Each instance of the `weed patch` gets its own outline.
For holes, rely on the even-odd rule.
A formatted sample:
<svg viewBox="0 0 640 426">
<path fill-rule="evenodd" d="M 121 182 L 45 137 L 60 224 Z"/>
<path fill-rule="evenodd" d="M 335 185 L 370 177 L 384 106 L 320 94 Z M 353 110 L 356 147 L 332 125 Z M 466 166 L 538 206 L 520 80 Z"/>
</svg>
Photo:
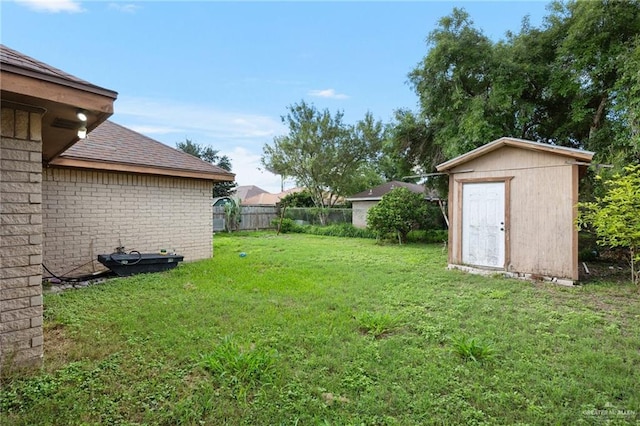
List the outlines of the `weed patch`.
<svg viewBox="0 0 640 426">
<path fill-rule="evenodd" d="M 454 352 L 458 354 L 460 358 L 466 361 L 483 362 L 491 360 L 495 354 L 495 351 L 491 344 L 475 338 L 461 337 L 456 337 L 452 339 L 452 345 Z"/>
<path fill-rule="evenodd" d="M 243 389 L 271 383 L 275 369 L 275 364 L 277 352 L 273 350 L 267 350 L 251 347 L 244 349 L 230 336 L 225 336 L 220 344 L 215 347 L 213 351 L 202 356 L 201 365 L 214 376 L 220 383 Z"/>
</svg>

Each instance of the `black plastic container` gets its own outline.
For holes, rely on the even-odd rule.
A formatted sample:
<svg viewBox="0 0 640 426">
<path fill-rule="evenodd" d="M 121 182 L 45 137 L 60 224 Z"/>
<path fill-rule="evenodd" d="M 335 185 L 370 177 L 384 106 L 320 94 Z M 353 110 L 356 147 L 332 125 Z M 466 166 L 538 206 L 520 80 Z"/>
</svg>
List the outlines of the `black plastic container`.
<svg viewBox="0 0 640 426">
<path fill-rule="evenodd" d="M 122 277 L 143 273 L 151 273 L 164 271 L 172 269 L 176 267 L 178 263 L 184 260 L 184 256 L 178 255 L 167 255 L 151 253 L 139 253 L 136 252 L 127 254 L 104 254 L 98 255 L 98 261 L 118 275 Z"/>
</svg>

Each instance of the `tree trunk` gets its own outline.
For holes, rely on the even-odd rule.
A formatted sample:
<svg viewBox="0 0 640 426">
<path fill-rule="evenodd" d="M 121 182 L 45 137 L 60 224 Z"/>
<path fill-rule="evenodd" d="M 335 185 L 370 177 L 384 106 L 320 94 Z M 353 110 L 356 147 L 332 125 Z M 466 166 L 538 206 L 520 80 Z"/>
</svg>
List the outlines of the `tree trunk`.
<svg viewBox="0 0 640 426">
<path fill-rule="evenodd" d="M 609 93 L 605 92 L 602 97 L 592 121 L 592 124 L 589 131 L 589 140 L 593 139 L 596 132 L 600 127 L 606 104 L 608 100 L 608 94 Z"/>
</svg>

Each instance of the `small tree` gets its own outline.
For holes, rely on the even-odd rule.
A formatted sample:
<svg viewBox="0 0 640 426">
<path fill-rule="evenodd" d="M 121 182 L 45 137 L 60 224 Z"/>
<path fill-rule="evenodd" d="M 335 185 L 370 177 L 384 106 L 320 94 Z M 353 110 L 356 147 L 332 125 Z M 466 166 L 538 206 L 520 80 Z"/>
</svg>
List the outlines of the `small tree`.
<svg viewBox="0 0 640 426">
<path fill-rule="evenodd" d="M 414 193 L 406 188 L 400 187 L 392 190 L 388 193 L 384 195 L 379 203 L 369 209 L 367 217 L 367 224 L 368 228 L 376 232 L 379 238 L 390 233 L 395 233 L 400 244 L 406 243 L 408 233 L 412 230 L 417 228 L 426 221 L 428 214 L 428 208 L 423 194 Z"/>
<path fill-rule="evenodd" d="M 613 247 L 618 247 L 628 250 L 631 269 L 632 282 L 636 284 L 640 281 L 640 274 L 637 270 L 636 264 L 640 261 L 640 165 L 624 167 L 625 174 L 615 174 L 611 179 L 604 182 L 606 191 L 604 196 L 597 198 L 595 202 L 579 203 L 581 209 L 578 218 L 578 226 L 582 228 L 590 227 L 594 230 L 598 238 L 598 245 Z"/>
<path fill-rule="evenodd" d="M 225 226 L 228 232 L 238 229 L 241 217 L 241 200 L 238 198 L 232 198 L 228 202 L 224 204 L 224 212 L 226 220 L 225 221 Z"/>
</svg>

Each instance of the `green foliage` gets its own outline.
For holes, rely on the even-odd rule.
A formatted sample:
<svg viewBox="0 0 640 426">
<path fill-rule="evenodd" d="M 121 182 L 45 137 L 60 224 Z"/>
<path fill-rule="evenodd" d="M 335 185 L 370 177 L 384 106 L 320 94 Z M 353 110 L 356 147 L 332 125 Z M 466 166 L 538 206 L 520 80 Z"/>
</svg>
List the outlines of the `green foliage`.
<svg viewBox="0 0 640 426">
<path fill-rule="evenodd" d="M 176 143 L 176 148 L 179 150 L 194 156 L 219 167 L 231 173 L 232 167 L 231 161 L 227 155 L 220 156 L 218 150 L 215 150 L 209 146 L 203 146 L 197 143 L 192 142 L 189 138 L 184 141 Z M 230 197 L 233 193 L 237 184 L 236 182 L 220 182 L 214 184 L 212 192 L 212 198 L 223 197 Z"/>
<path fill-rule="evenodd" d="M 407 241 L 410 242 L 421 243 L 438 244 L 446 244 L 448 241 L 448 231 L 441 229 L 431 229 L 427 230 L 415 230 L 410 232 L 407 236 Z"/>
<path fill-rule="evenodd" d="M 287 195 L 281 199 L 279 204 L 282 206 L 291 207 L 314 207 L 314 203 L 312 194 L 308 190 L 304 189 L 303 191 L 297 192 L 293 192 Z"/>
<path fill-rule="evenodd" d="M 397 237 L 400 244 L 406 243 L 408 234 L 411 230 L 421 228 L 425 229 L 434 218 L 433 209 L 431 212 L 423 194 L 414 193 L 403 187 L 395 189 L 384 195 L 379 203 L 369 209 L 367 217 L 367 227 L 378 234 L 379 239 L 389 233 L 394 233 Z"/>
<path fill-rule="evenodd" d="M 348 208 L 330 208 L 304 207 L 292 207 L 286 209 L 285 217 L 295 220 L 302 221 L 300 223 L 316 225 L 327 225 L 345 223 L 352 223 L 352 209 Z"/>
<path fill-rule="evenodd" d="M 363 312 L 356 316 L 356 319 L 359 325 L 361 331 L 375 338 L 379 338 L 396 330 L 402 326 L 402 318 L 396 314 L 389 313 L 369 312 Z"/>
<path fill-rule="evenodd" d="M 314 235 L 341 237 L 354 238 L 370 238 L 368 239 L 376 238 L 376 234 L 367 229 L 357 228 L 348 223 L 342 223 L 340 224 L 324 226 L 308 225 L 301 226 L 299 232 L 302 233 Z"/>
<path fill-rule="evenodd" d="M 300 226 L 296 224 L 294 220 L 289 218 L 276 218 L 271 221 L 271 226 L 277 229 L 281 233 L 285 233 L 300 232 Z"/>
<path fill-rule="evenodd" d="M 578 220 L 578 225 L 584 228 L 591 227 L 596 234 L 600 245 L 613 248 L 620 247 L 628 250 L 631 267 L 632 281 L 636 283 L 640 282 L 640 277 L 635 264 L 640 261 L 640 164 L 624 167 L 625 174 L 616 174 L 604 183 L 606 190 L 605 196 L 597 198 L 595 202 L 579 203 L 580 210 Z"/>
<path fill-rule="evenodd" d="M 225 226 L 228 232 L 238 229 L 241 217 L 241 210 L 242 208 L 240 199 L 236 198 L 231 198 L 230 201 L 224 204 Z"/>
<path fill-rule="evenodd" d="M 275 363 L 277 352 L 272 350 L 265 350 L 256 348 L 252 348 L 244 350 L 235 342 L 231 336 L 225 336 L 220 344 L 216 346 L 212 352 L 201 356 L 201 363 L 205 369 L 212 373 L 215 377 L 223 383 L 227 383 L 233 386 L 252 386 L 269 384 L 275 371 Z"/>
<path fill-rule="evenodd" d="M 595 151 L 595 161 L 619 165 L 640 161 L 639 99 L 640 87 L 637 71 L 639 66 L 640 2 L 613 0 L 553 2 L 542 28 L 534 28 L 526 17 L 518 33 L 507 33 L 504 40 L 493 42 L 480 30 L 476 28 L 468 13 L 457 8 L 440 20 L 437 28 L 427 36 L 428 51 L 423 60 L 408 76 L 420 101 L 420 114 L 398 113 L 396 137 L 401 142 L 398 148 L 428 172 L 443 159 L 449 159 L 500 137 L 509 136 Z"/>
<path fill-rule="evenodd" d="M 384 135 L 383 124 L 375 121 L 370 113 L 355 125 L 348 125 L 343 122 L 343 112 L 338 111 L 334 116 L 326 109 L 320 112 L 313 106 L 303 102 L 289 106 L 288 114 L 282 117 L 282 121 L 289 129 L 288 135 L 274 138 L 272 145 L 266 144 L 263 148 L 262 164 L 271 172 L 296 179 L 297 184 L 308 190 L 316 207 L 321 208 L 332 207 L 339 197 L 354 193 L 354 188 L 361 188 L 363 179 L 368 180 L 367 163 L 374 159 L 380 149 Z"/>
<path fill-rule="evenodd" d="M 462 336 L 460 336 L 452 339 L 452 345 L 455 353 L 457 353 L 463 360 L 468 361 L 481 362 L 491 360 L 495 354 L 495 351 L 491 344 L 473 338 L 469 338 Z"/>
</svg>

